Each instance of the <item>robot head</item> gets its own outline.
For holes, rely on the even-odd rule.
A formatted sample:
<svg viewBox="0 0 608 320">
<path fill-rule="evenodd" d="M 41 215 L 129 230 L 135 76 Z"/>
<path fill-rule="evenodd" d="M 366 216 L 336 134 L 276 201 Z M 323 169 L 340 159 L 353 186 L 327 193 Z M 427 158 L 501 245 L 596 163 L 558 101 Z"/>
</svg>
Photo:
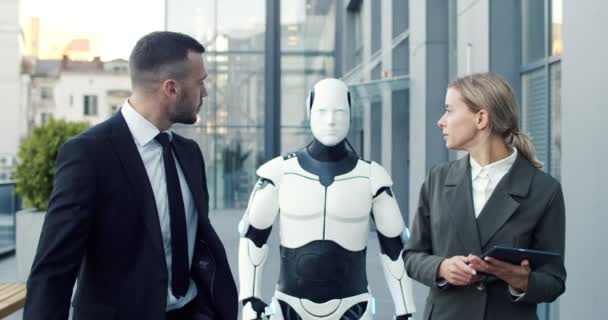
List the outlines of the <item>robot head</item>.
<svg viewBox="0 0 608 320">
<path fill-rule="evenodd" d="M 348 133 L 350 125 L 350 96 L 347 86 L 340 80 L 332 78 L 328 78 L 320 81 L 315 84 L 309 95 L 307 100 L 308 114 L 311 130 L 315 138 L 324 145 L 329 146 L 335 146 L 344 140 Z"/>
</svg>

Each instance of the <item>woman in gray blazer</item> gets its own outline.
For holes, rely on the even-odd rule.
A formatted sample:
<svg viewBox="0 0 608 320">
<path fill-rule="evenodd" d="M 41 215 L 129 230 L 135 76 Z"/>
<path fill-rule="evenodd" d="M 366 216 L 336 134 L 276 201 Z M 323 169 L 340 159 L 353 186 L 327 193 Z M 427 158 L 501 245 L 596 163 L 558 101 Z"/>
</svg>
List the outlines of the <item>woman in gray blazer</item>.
<svg viewBox="0 0 608 320">
<path fill-rule="evenodd" d="M 406 270 L 410 277 L 430 287 L 423 319 L 444 320 L 466 320 L 537 319 L 536 308 L 538 303 L 553 301 L 565 291 L 566 273 L 562 258 L 533 269 L 526 259 L 517 265 L 490 258 L 480 258 L 484 252 L 496 245 L 542 250 L 564 254 L 565 230 L 564 201 L 560 183 L 542 171 L 542 164 L 535 158 L 533 145 L 527 135 L 519 131 L 516 100 L 510 87 L 504 80 L 491 73 L 482 73 L 457 79 L 449 84 L 446 96 L 446 111 L 438 122 L 448 149 L 466 151 L 468 155 L 458 160 L 438 165 L 432 168 L 421 188 L 419 203 L 412 227 L 411 234 L 403 254 Z"/>
</svg>

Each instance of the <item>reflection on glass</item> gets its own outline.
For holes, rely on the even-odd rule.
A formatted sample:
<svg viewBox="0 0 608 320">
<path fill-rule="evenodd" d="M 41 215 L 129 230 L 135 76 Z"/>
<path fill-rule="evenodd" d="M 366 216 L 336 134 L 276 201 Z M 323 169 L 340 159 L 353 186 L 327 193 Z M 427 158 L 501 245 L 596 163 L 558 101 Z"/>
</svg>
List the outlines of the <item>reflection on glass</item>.
<svg viewBox="0 0 608 320">
<path fill-rule="evenodd" d="M 219 51 L 227 50 L 227 39 L 242 39 L 265 32 L 265 0 L 250 0 L 246 1 L 230 0 L 166 0 L 166 18 L 167 30 L 182 32 L 191 35 L 203 43 L 208 50 Z M 261 44 L 256 43 L 255 50 L 263 50 L 263 40 Z"/>
<path fill-rule="evenodd" d="M 282 49 L 281 66 L 281 153 L 293 152 L 304 147 L 312 138 L 308 124 L 306 101 L 309 91 L 317 81 L 334 75 L 334 60 L 333 53 L 335 46 L 335 2 L 323 0 L 282 0 L 281 5 L 281 45 Z"/>
<path fill-rule="evenodd" d="M 551 55 L 561 55 L 562 51 L 563 44 L 562 37 L 562 23 L 563 19 L 562 12 L 563 0 L 552 0 L 551 5 L 551 22 L 552 24 L 551 28 L 552 32 L 551 51 Z"/>
<path fill-rule="evenodd" d="M 281 123 L 282 127 L 281 146 L 281 150 L 283 153 L 296 151 L 310 141 L 308 124 L 306 100 L 310 90 L 315 83 L 321 79 L 333 76 L 334 64 L 333 57 L 323 56 L 289 55 L 283 55 L 282 60 L 281 89 Z"/>
<path fill-rule="evenodd" d="M 406 31 L 408 27 L 409 21 L 409 14 L 408 10 L 409 4 L 409 0 L 392 0 L 392 34 L 393 38 Z"/>
<path fill-rule="evenodd" d="M 334 51 L 335 25 L 335 1 L 317 0 L 281 0 L 281 46 L 283 51 L 300 51 L 304 50 L 319 51 Z"/>
<path fill-rule="evenodd" d="M 522 56 L 524 64 L 529 64 L 541 59 L 545 56 L 545 28 L 544 17 L 545 8 L 544 1 L 540 0 L 523 0 L 522 3 Z"/>
<path fill-rule="evenodd" d="M 396 46 L 392 51 L 392 67 L 393 69 L 392 76 L 403 76 L 409 74 L 409 39 L 406 39 Z"/>
<path fill-rule="evenodd" d="M 381 38 L 382 40 L 381 31 L 382 18 L 381 7 L 381 1 L 372 1 L 371 4 L 371 50 L 372 54 L 376 53 L 381 47 Z"/>
<path fill-rule="evenodd" d="M 209 95 L 204 101 L 196 124 L 191 126 L 176 126 L 174 130 L 196 141 L 202 150 L 206 163 L 207 183 L 209 191 L 211 208 L 245 208 L 250 191 L 256 181 L 255 170 L 262 164 L 264 130 L 263 123 L 264 101 L 264 51 L 265 23 L 265 0 L 250 0 L 246 1 L 228 0 L 167 0 L 167 29 L 189 34 L 203 43 L 207 51 L 204 55 L 206 67 L 209 75 L 206 82 Z"/>
</svg>

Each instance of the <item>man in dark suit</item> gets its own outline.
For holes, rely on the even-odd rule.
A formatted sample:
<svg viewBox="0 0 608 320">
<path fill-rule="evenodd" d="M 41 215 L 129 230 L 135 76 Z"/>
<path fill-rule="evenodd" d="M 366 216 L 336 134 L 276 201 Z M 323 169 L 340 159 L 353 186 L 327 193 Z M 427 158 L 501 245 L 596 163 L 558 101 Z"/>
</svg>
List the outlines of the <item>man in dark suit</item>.
<svg viewBox="0 0 608 320">
<path fill-rule="evenodd" d="M 113 117 L 67 142 L 59 152 L 54 187 L 33 266 L 28 282 L 24 319 L 67 319 L 74 282 L 78 278 L 77 288 L 72 302 L 74 319 L 145 319 L 149 320 L 178 319 L 211 319 L 236 320 L 238 309 L 236 287 L 229 267 L 224 248 L 208 219 L 208 193 L 202 153 L 195 142 L 167 130 L 175 123 L 194 124 L 207 91 L 203 82 L 207 75 L 202 58 L 203 45 L 187 35 L 169 32 L 153 32 L 139 40 L 131 53 L 130 66 L 133 94 Z"/>
</svg>

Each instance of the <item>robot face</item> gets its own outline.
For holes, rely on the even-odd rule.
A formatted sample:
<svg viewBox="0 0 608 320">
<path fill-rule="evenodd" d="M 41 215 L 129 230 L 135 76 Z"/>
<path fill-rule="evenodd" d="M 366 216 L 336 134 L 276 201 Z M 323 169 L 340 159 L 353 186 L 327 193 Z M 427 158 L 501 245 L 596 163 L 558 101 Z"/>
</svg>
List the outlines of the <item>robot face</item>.
<svg viewBox="0 0 608 320">
<path fill-rule="evenodd" d="M 323 79 L 314 86 L 309 98 L 310 115 L 309 115 L 311 130 L 315 138 L 324 145 L 329 146 L 335 146 L 345 139 L 348 133 L 350 125 L 350 107 L 347 87 L 343 82 L 337 79 Z"/>
</svg>

